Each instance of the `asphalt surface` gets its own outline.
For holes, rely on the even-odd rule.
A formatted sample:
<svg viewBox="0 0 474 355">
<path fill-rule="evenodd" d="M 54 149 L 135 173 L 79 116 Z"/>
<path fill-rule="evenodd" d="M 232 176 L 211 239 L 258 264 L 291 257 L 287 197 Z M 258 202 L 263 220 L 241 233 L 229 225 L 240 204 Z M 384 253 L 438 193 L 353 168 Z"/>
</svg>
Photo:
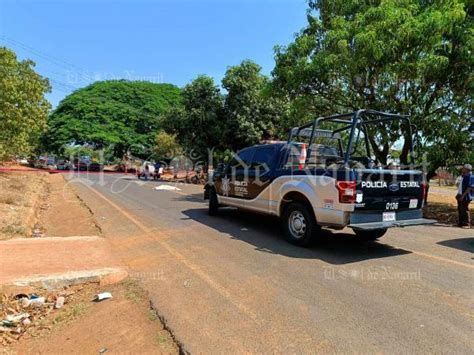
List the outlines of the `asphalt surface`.
<svg viewBox="0 0 474 355">
<path fill-rule="evenodd" d="M 80 196 L 93 211 L 114 251 L 149 292 L 153 304 L 184 350 L 196 353 L 251 352 L 378 352 L 401 353 L 427 352 L 472 353 L 474 346 L 474 231 L 444 226 L 422 226 L 391 230 L 378 242 L 365 242 L 358 239 L 348 230 L 326 233 L 322 244 L 306 249 L 287 244 L 280 235 L 279 220 L 230 209 L 223 210 L 219 216 L 209 217 L 200 186 L 154 182 L 142 183 L 132 176 L 68 176 Z M 175 185 L 182 191 L 160 191 L 153 189 L 160 185 Z"/>
</svg>

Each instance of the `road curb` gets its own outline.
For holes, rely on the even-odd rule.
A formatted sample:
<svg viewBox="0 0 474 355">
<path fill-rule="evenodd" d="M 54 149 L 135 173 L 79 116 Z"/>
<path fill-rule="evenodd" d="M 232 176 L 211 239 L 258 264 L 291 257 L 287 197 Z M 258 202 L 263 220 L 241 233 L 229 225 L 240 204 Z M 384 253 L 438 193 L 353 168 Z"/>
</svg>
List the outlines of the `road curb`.
<svg viewBox="0 0 474 355">
<path fill-rule="evenodd" d="M 48 289 L 53 289 L 90 282 L 98 282 L 102 285 L 108 285 L 120 282 L 128 276 L 128 274 L 125 270 L 118 268 L 103 268 L 101 269 L 78 271 L 74 271 L 63 273 L 37 276 L 19 279 L 8 284 L 12 286 L 25 287 L 29 286 L 32 287 L 42 287 Z"/>
</svg>

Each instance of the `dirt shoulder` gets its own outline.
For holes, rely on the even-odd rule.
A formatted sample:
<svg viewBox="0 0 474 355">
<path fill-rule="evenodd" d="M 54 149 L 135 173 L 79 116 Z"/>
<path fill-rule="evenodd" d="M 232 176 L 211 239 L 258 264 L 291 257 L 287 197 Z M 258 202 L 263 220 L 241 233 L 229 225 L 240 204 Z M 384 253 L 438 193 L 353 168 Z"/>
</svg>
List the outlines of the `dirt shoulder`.
<svg viewBox="0 0 474 355">
<path fill-rule="evenodd" d="M 58 236 L 62 237 L 100 235 L 100 230 L 90 210 L 80 199 L 61 174 L 50 174 L 46 172 L 19 172 L 0 172 L 0 240 L 20 237 L 43 236 Z"/>
<path fill-rule="evenodd" d="M 42 310 L 22 309 L 31 315 L 31 324 L 27 326 L 20 325 L 27 330 L 20 334 L 10 333 L 3 338 L 5 342 L 9 342 L 0 353 L 21 354 L 64 353 L 81 354 L 114 353 L 164 353 L 171 354 L 178 353 L 179 350 L 169 332 L 163 327 L 157 314 L 150 306 L 147 293 L 133 279 L 128 279 L 118 284 L 106 286 L 101 286 L 96 282 L 55 291 L 35 290 L 40 295 L 46 295 L 54 304 L 55 298 L 65 296 L 66 302 L 62 308 L 55 310 L 53 305 Z M 100 302 L 93 302 L 94 296 L 102 292 L 110 292 L 114 298 L 104 300 Z"/>
<path fill-rule="evenodd" d="M 170 333 L 166 331 L 156 312 L 151 308 L 148 294 L 132 279 L 105 286 L 112 278 L 105 278 L 99 283 L 89 283 L 57 289 L 38 288 L 37 284 L 52 286 L 44 281 L 34 283 L 35 287 L 0 286 L 0 354 L 82 353 L 178 353 L 179 349 Z M 104 270 L 110 268 L 121 270 L 122 262 L 112 254 L 108 239 L 100 237 L 101 230 L 90 208 L 81 200 L 62 174 L 55 174 L 31 172 L 16 172 L 0 174 L 0 229 L 0 259 L 8 263 L 1 268 L 10 278 L 15 273 L 29 280 L 32 276 L 45 275 L 58 278 L 90 269 Z M 24 298 L 33 299 L 35 294 L 45 298 L 46 303 L 39 308 L 24 308 L 16 297 L 21 292 Z M 111 292 L 114 298 L 98 302 L 92 302 L 93 296 L 101 292 Z M 55 310 L 54 303 L 65 294 L 65 306 Z"/>
<path fill-rule="evenodd" d="M 22 237 L 31 235 L 32 230 L 36 221 L 39 210 L 40 201 L 45 198 L 47 193 L 46 189 L 47 185 L 47 175 L 42 173 L 24 172 L 20 172 L 10 173 L 0 172 L 0 240 L 9 239 L 15 237 Z"/>
<path fill-rule="evenodd" d="M 36 229 L 46 236 L 58 236 L 62 237 L 100 235 L 100 228 L 90 209 L 78 196 L 73 189 L 64 178 L 62 174 L 48 174 L 46 180 L 48 197 L 42 201 L 40 208 L 40 212 Z"/>
</svg>

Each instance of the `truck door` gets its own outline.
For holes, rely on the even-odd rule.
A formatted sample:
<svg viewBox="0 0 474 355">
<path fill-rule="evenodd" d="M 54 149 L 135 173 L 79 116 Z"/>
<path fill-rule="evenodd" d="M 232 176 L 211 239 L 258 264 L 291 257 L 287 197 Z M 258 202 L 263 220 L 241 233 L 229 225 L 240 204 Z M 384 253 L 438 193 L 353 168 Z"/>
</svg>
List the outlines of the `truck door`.
<svg viewBox="0 0 474 355">
<path fill-rule="evenodd" d="M 257 197 L 272 181 L 272 174 L 276 159 L 277 159 L 277 147 L 274 145 L 265 145 L 256 147 L 249 172 L 248 185 L 248 196 L 252 199 Z"/>
<path fill-rule="evenodd" d="M 226 197 L 243 198 L 247 198 L 248 192 L 247 188 L 248 182 L 248 176 L 254 151 L 254 146 L 249 148 L 246 148 L 237 153 L 227 166 L 224 173 L 216 181 L 216 190 L 218 194 Z"/>
</svg>

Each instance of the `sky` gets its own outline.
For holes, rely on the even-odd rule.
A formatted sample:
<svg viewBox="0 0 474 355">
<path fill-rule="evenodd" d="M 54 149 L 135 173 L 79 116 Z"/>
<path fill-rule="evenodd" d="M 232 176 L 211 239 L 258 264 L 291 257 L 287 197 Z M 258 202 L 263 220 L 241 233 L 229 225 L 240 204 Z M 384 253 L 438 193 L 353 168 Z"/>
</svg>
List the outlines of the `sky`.
<svg viewBox="0 0 474 355">
<path fill-rule="evenodd" d="M 104 0 L 100 1 L 58 0 L 0 0 L 0 45 L 15 50 L 19 59 L 32 59 L 37 63 L 36 70 L 50 79 L 53 88 L 48 97 L 54 107 L 68 94 L 97 80 L 122 79 L 171 83 L 183 87 L 199 74 L 211 75 L 219 83 L 229 66 L 238 64 L 245 59 L 253 60 L 262 66 L 262 72 L 269 75 L 274 66 L 273 49 L 275 45 L 286 45 L 292 41 L 296 32 L 306 25 L 307 0 Z"/>
</svg>

